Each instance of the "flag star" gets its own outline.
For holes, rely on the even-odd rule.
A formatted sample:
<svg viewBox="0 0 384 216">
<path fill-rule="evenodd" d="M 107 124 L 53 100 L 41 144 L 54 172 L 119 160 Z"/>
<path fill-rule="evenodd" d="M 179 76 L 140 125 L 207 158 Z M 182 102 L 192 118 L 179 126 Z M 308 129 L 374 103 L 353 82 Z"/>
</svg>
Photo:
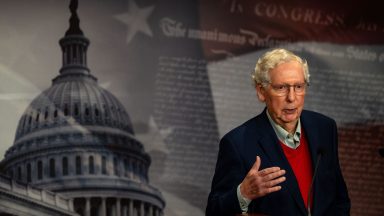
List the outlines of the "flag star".
<svg viewBox="0 0 384 216">
<path fill-rule="evenodd" d="M 162 129 L 159 127 L 155 120 L 153 116 L 150 116 L 148 124 L 148 129 L 149 130 L 144 133 L 136 133 L 136 137 L 143 143 L 147 152 L 153 151 L 156 150 L 164 153 L 168 155 L 169 151 L 164 140 L 169 136 L 171 135 L 174 130 L 174 129 L 170 127 Z"/>
<path fill-rule="evenodd" d="M 123 14 L 115 15 L 114 17 L 118 20 L 122 22 L 127 25 L 127 32 L 126 43 L 128 43 L 133 39 L 136 34 L 136 33 L 141 32 L 147 35 L 152 37 L 152 32 L 147 22 L 148 17 L 150 16 L 154 8 L 154 6 L 150 6 L 145 8 L 139 8 L 133 0 L 130 0 L 129 3 L 128 12 Z"/>
</svg>

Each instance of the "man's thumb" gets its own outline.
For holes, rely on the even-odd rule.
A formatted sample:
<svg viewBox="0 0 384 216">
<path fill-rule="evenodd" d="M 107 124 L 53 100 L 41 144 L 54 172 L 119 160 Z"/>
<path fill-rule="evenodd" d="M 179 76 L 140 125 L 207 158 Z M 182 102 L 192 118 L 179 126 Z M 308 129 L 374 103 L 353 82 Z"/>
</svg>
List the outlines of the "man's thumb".
<svg viewBox="0 0 384 216">
<path fill-rule="evenodd" d="M 261 160 L 259 156 L 258 157 L 257 155 L 256 160 L 251 169 L 257 171 L 259 170 L 261 164 Z"/>
</svg>

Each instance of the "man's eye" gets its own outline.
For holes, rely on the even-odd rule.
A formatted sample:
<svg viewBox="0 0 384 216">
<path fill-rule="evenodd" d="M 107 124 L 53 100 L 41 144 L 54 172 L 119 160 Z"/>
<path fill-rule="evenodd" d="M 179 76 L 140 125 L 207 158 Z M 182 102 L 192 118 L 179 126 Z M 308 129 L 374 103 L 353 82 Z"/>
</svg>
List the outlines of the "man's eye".
<svg viewBox="0 0 384 216">
<path fill-rule="evenodd" d="M 285 90 L 286 88 L 287 87 L 283 85 L 279 85 L 275 88 L 278 90 Z"/>
</svg>

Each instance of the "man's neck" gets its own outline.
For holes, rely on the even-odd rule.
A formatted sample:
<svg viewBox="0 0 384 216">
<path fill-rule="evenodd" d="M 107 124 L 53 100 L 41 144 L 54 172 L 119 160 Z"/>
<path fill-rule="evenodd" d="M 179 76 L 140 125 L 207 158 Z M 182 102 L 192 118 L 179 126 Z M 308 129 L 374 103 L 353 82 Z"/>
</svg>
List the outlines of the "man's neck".
<svg viewBox="0 0 384 216">
<path fill-rule="evenodd" d="M 285 129 L 288 133 L 293 134 L 296 130 L 297 125 L 298 121 L 296 121 L 296 122 L 284 124 L 279 124 L 281 127 Z"/>
</svg>

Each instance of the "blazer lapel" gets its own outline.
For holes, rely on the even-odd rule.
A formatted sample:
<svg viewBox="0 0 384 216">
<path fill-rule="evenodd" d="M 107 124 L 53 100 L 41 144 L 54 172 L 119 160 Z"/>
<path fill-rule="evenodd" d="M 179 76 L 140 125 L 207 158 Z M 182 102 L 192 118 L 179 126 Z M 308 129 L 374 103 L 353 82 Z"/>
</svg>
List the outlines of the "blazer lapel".
<svg viewBox="0 0 384 216">
<path fill-rule="evenodd" d="M 304 130 L 308 143 L 309 149 L 311 154 L 313 170 L 315 168 L 317 157 L 317 151 L 319 150 L 320 144 L 319 142 L 320 138 L 318 134 L 314 128 L 316 127 L 310 120 L 302 116 L 301 118 L 302 130 Z"/>
<path fill-rule="evenodd" d="M 321 138 L 317 132 L 316 127 L 312 122 L 311 119 L 306 118 L 305 115 L 305 111 L 303 111 L 303 113 L 301 117 L 301 121 L 304 132 L 307 138 L 309 149 L 311 153 L 313 172 L 315 168 L 318 155 L 317 155 L 320 148 L 321 144 L 320 142 Z M 311 202 L 313 205 L 312 212 L 316 212 L 317 210 L 316 200 L 319 200 L 320 193 L 319 192 L 320 188 L 318 187 L 320 186 L 319 181 L 316 180 L 321 173 L 322 172 L 318 170 L 314 183 L 312 190 L 312 196 L 313 198 Z M 320 165 L 319 168 L 321 167 Z"/>
</svg>

